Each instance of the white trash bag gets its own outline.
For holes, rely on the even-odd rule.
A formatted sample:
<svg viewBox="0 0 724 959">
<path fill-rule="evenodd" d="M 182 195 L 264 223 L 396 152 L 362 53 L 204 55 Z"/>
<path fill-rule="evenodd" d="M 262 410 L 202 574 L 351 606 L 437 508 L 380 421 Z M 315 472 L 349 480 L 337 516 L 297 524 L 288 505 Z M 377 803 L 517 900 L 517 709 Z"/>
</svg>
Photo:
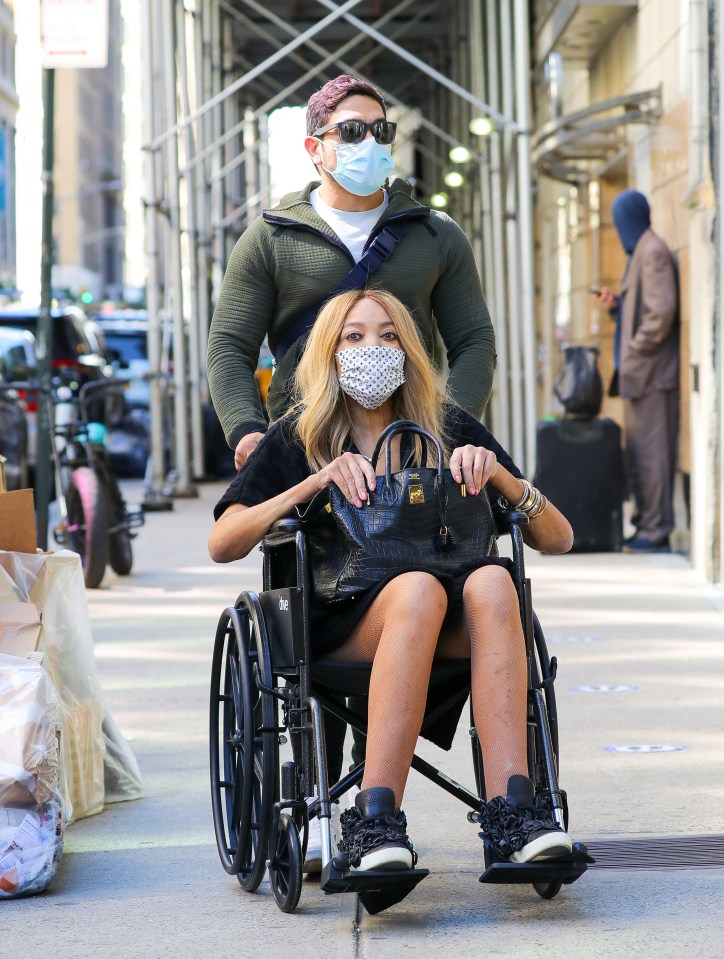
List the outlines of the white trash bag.
<svg viewBox="0 0 724 959">
<path fill-rule="evenodd" d="M 48 885 L 56 873 L 63 850 L 64 804 L 61 792 L 61 722 L 56 691 L 37 654 L 24 658 L 0 654 L 0 898 L 8 898 L 40 891 Z"/>
</svg>

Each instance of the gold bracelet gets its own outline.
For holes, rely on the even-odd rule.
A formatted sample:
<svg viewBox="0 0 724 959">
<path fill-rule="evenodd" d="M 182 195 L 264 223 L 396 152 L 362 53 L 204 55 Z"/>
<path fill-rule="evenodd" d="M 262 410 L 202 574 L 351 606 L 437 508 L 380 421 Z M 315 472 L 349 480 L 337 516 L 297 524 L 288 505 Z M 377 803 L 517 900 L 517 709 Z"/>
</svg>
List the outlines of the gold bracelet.
<svg viewBox="0 0 724 959">
<path fill-rule="evenodd" d="M 518 503 L 513 506 L 513 510 L 519 510 L 525 512 L 529 510 L 535 501 L 536 491 L 534 487 L 526 479 L 519 479 L 524 488 L 524 492 Z"/>
<path fill-rule="evenodd" d="M 548 505 L 548 501 L 544 494 L 540 494 L 540 502 L 538 507 L 536 511 L 529 514 L 529 519 L 533 520 L 534 519 L 539 517 L 546 509 Z"/>
</svg>

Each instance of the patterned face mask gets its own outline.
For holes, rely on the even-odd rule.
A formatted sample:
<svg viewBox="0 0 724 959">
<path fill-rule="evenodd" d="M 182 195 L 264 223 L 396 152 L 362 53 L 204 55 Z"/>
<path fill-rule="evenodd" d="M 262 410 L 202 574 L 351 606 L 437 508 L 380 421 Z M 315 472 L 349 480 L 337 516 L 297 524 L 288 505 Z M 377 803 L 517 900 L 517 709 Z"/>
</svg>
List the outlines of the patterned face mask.
<svg viewBox="0 0 724 959">
<path fill-rule="evenodd" d="M 376 346 L 354 347 L 337 352 L 341 370 L 339 376 L 340 387 L 348 395 L 367 409 L 378 409 L 405 381 L 404 372 L 405 354 L 403 350 L 391 347 Z"/>
</svg>

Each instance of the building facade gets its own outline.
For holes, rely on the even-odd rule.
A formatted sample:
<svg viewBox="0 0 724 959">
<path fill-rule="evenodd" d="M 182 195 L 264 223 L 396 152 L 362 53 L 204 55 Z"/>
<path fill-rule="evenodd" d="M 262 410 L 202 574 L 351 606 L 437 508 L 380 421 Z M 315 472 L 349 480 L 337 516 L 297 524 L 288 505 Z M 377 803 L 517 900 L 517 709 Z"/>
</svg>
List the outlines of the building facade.
<svg viewBox="0 0 724 959">
<path fill-rule="evenodd" d="M 720 310 L 718 304 L 716 217 L 718 205 L 712 166 L 716 151 L 718 68 L 718 4 L 704 0 L 644 0 L 610 3 L 539 0 L 533 3 L 533 73 L 536 111 L 533 153 L 538 172 L 536 219 L 537 334 L 540 343 L 539 406 L 542 413 L 554 410 L 552 383 L 562 360 L 561 345 L 581 343 L 599 347 L 604 383 L 609 381 L 613 363 L 613 324 L 589 292 L 592 285 L 618 289 L 626 262 L 610 214 L 612 198 L 623 189 L 634 188 L 648 195 L 654 228 L 675 252 L 679 264 L 681 296 L 681 415 L 676 547 L 690 551 L 695 566 L 711 580 L 723 579 L 722 560 L 720 435 L 721 364 L 717 351 Z M 621 400 L 606 398 L 603 414 L 622 421 Z"/>
<path fill-rule="evenodd" d="M 69 289 L 75 295 L 87 289 L 96 298 L 121 296 L 123 283 L 124 238 L 123 191 L 123 127 L 122 96 L 123 78 L 121 62 L 123 30 L 119 0 L 110 0 L 108 65 L 102 69 L 64 69 L 56 71 L 55 146 L 56 249 L 53 286 Z"/>
</svg>

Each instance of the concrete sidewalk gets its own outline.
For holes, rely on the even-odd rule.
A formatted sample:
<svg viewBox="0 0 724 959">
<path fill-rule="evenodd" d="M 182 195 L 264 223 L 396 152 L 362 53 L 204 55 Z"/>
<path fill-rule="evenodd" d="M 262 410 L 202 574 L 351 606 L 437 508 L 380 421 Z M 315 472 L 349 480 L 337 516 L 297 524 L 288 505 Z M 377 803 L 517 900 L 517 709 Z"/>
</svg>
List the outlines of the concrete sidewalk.
<svg viewBox="0 0 724 959">
<path fill-rule="evenodd" d="M 89 594 L 99 672 L 113 714 L 137 754 L 145 780 L 146 797 L 70 826 L 59 876 L 46 895 L 1 904 L 3 939 L 12 954 L 34 959 L 81 959 L 93 956 L 192 959 L 232 955 L 310 957 L 488 957 L 720 957 L 724 938 L 724 869 L 619 872 L 593 869 L 551 902 L 541 900 L 530 887 L 481 886 L 482 846 L 461 805 L 412 772 L 405 802 L 411 836 L 430 875 L 406 901 L 375 918 L 359 912 L 352 896 L 324 897 L 313 883 L 306 881 L 298 911 L 290 917 L 278 911 L 266 881 L 256 895 L 248 895 L 221 868 L 214 843 L 209 800 L 207 749 L 208 680 L 213 636 L 219 613 L 242 589 L 260 586 L 260 554 L 229 567 L 213 567 L 205 552 L 212 507 L 223 487 L 203 485 L 199 501 L 177 501 L 173 513 L 150 514 L 137 540 L 134 574 L 123 580 L 109 573 L 103 588 Z M 724 833 L 724 780 L 722 769 L 724 622 L 719 594 L 698 581 L 682 556 L 593 555 L 529 556 L 535 607 L 559 667 L 557 689 L 561 734 L 561 780 L 570 797 L 572 834 L 579 839 Z M 419 752 L 462 783 L 473 784 L 465 722 L 449 755 L 424 743 Z"/>
</svg>

